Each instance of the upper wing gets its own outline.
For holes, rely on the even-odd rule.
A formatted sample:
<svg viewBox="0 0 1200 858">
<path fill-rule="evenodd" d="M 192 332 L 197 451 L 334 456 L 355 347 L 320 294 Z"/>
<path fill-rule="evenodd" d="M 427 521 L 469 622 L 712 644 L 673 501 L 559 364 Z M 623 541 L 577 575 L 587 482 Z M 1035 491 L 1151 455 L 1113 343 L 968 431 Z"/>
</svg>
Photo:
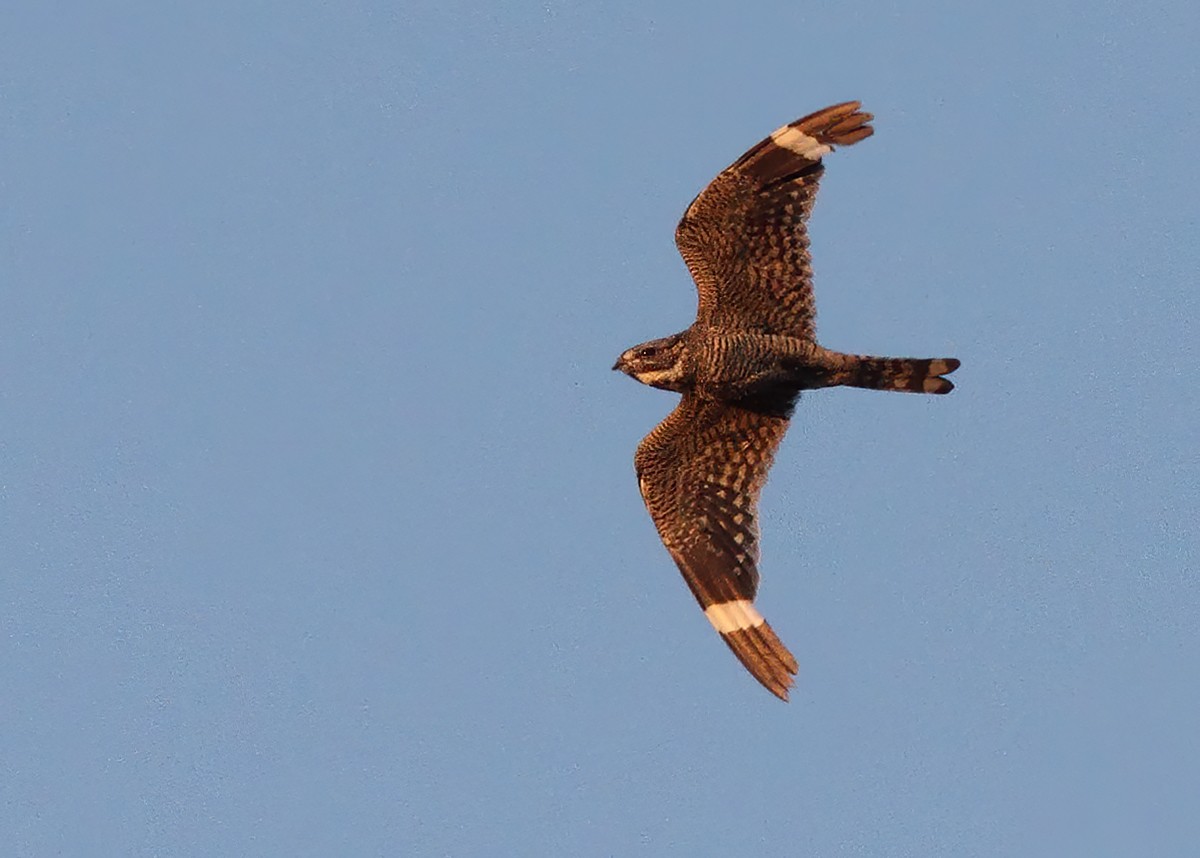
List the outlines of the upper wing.
<svg viewBox="0 0 1200 858">
<path fill-rule="evenodd" d="M 770 691 L 785 700 L 799 664 L 752 605 L 759 581 L 757 501 L 775 452 L 788 426 L 787 408 L 765 413 L 702 398 L 686 393 L 677 408 L 641 442 L 634 460 L 643 499 L 660 535 L 710 622 L 753 676 Z"/>
<path fill-rule="evenodd" d="M 872 135 L 871 114 L 858 111 L 861 103 L 854 101 L 828 107 L 776 130 L 718 175 L 687 209 L 676 230 L 676 243 L 700 291 L 698 321 L 811 338 L 815 330 L 811 263 L 806 225 L 823 171 L 821 157 L 838 145 L 850 145 Z"/>
</svg>

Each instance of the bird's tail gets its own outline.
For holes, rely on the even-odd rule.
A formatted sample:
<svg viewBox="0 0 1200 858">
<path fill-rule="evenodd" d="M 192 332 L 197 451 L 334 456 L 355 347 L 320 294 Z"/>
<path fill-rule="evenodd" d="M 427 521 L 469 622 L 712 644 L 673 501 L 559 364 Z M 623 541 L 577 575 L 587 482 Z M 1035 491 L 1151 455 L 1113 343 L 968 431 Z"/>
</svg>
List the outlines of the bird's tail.
<svg viewBox="0 0 1200 858">
<path fill-rule="evenodd" d="M 923 359 L 880 357 L 857 355 L 831 379 L 835 384 L 868 389 L 937 394 L 945 394 L 954 389 L 953 383 L 944 377 L 960 367 L 960 360 L 953 358 Z"/>
</svg>

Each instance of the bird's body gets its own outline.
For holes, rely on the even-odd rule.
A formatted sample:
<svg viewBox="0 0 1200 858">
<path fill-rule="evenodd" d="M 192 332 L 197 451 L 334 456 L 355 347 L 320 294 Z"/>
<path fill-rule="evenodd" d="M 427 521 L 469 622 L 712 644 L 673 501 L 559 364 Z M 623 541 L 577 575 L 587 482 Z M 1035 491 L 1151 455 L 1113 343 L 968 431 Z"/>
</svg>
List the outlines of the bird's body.
<svg viewBox="0 0 1200 858">
<path fill-rule="evenodd" d="M 676 242 L 700 292 L 696 323 L 679 334 L 641 344 L 623 353 L 614 367 L 649 385 L 684 394 L 677 408 L 641 442 L 634 460 L 642 496 L 661 537 L 712 625 L 758 681 L 784 700 L 799 666 L 753 605 L 758 583 L 757 500 L 801 390 L 844 385 L 875 389 L 946 394 L 954 387 L 944 376 L 958 367 L 958 360 L 871 357 L 830 351 L 817 344 L 806 223 L 823 169 L 820 157 L 837 145 L 850 145 L 871 135 L 870 117 L 853 101 L 827 108 L 779 129 L 718 175 L 687 209 L 676 231 Z"/>
</svg>

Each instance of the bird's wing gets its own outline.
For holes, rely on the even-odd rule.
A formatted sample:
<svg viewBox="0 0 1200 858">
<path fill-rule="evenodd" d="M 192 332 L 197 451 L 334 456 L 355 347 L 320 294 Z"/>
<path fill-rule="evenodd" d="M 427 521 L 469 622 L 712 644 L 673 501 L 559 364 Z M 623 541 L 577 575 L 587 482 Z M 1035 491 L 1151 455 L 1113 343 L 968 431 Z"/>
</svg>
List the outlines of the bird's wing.
<svg viewBox="0 0 1200 858">
<path fill-rule="evenodd" d="M 759 581 L 757 502 L 775 452 L 787 428 L 790 405 L 762 412 L 685 393 L 678 407 L 641 442 L 634 459 L 642 497 L 664 543 L 712 625 L 751 674 L 772 693 L 785 700 L 799 665 L 753 605 Z"/>
<path fill-rule="evenodd" d="M 813 338 L 815 315 L 807 222 L 823 171 L 821 157 L 838 145 L 851 145 L 873 134 L 872 115 L 859 111 L 859 101 L 833 105 L 782 127 L 753 147 L 714 179 L 689 206 L 676 230 L 676 243 L 696 283 L 699 294 L 699 322 Z"/>
</svg>

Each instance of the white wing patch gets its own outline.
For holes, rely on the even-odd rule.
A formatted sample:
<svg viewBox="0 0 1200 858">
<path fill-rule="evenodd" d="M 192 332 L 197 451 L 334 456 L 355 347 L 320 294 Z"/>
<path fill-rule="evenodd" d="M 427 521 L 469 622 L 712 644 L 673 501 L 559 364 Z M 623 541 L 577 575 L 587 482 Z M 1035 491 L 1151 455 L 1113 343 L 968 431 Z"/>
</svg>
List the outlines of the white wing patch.
<svg viewBox="0 0 1200 858">
<path fill-rule="evenodd" d="M 764 619 L 755 608 L 752 602 L 748 600 L 737 600 L 710 605 L 704 612 L 708 620 L 719 633 L 726 634 L 759 626 L 764 623 Z"/>
<path fill-rule="evenodd" d="M 771 140 L 779 146 L 810 160 L 817 161 L 825 154 L 832 151 L 832 146 L 821 143 L 816 139 L 790 126 L 783 126 L 771 134 Z"/>
</svg>

